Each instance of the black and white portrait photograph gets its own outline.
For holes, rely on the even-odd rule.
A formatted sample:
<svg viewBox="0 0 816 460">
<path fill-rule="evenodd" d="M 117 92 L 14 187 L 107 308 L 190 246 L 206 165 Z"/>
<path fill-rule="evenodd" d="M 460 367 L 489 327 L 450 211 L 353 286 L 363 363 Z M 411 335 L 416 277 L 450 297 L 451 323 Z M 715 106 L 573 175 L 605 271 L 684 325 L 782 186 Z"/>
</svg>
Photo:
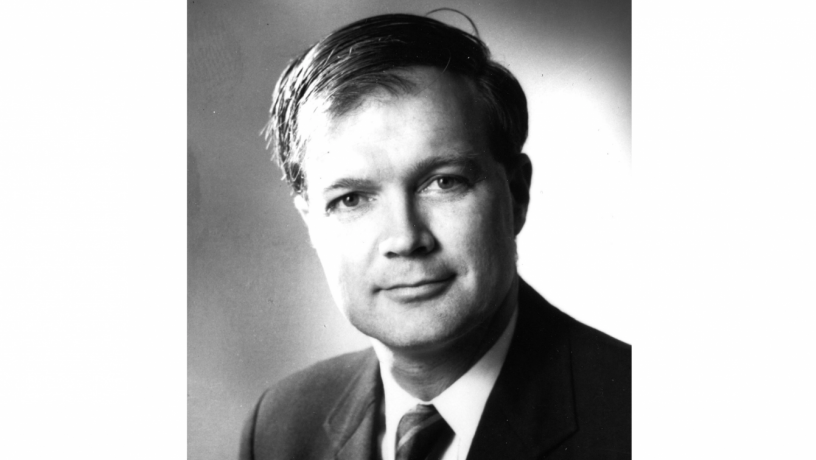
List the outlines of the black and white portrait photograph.
<svg viewBox="0 0 816 460">
<path fill-rule="evenodd" d="M 2 377 L 0 458 L 146 458 L 204 460 L 384 460 L 813 458 L 816 402 L 816 205 L 816 80 L 814 8 L 797 0 L 765 5 L 716 1 L 670 5 L 624 0 L 414 0 L 195 0 L 130 4 L 80 1 L 4 5 L 1 206 L 0 365 Z"/>
<path fill-rule="evenodd" d="M 575 3 L 518 1 L 495 5 L 381 2 L 259 4 L 192 3 L 188 8 L 188 139 L 189 291 L 188 320 L 189 448 L 199 459 L 238 455 L 246 459 L 294 458 L 474 459 L 554 456 L 628 458 L 631 454 L 631 353 L 626 290 L 628 271 L 622 223 L 627 218 L 631 172 L 631 5 L 628 1 Z"/>
</svg>

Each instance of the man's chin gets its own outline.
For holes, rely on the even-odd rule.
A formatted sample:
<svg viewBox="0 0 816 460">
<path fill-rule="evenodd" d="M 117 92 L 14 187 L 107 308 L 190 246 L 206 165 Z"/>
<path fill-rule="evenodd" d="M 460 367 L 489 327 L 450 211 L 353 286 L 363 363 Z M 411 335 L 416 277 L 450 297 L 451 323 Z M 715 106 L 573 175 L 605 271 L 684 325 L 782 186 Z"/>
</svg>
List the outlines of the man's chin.
<svg viewBox="0 0 816 460">
<path fill-rule="evenodd" d="M 420 339 L 406 340 L 391 340 L 390 338 L 383 340 L 371 338 L 375 349 L 382 360 L 384 352 L 391 356 L 419 360 L 431 357 L 444 355 L 447 348 L 447 341 L 441 340 Z"/>
<path fill-rule="evenodd" d="M 362 332 L 380 345 L 396 353 L 409 354 L 417 354 L 432 353 L 445 350 L 460 337 L 464 334 L 461 330 L 466 330 L 466 327 L 458 327 L 454 324 L 446 324 L 442 321 L 425 321 L 413 323 L 409 321 L 403 321 L 396 327 L 381 329 L 369 329 L 357 328 Z"/>
</svg>

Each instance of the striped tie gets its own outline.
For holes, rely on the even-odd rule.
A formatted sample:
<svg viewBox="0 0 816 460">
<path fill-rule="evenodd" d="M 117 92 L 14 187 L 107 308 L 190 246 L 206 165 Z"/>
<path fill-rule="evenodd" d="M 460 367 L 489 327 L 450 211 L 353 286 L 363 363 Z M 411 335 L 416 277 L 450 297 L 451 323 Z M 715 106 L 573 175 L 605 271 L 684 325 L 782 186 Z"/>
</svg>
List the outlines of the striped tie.
<svg viewBox="0 0 816 460">
<path fill-rule="evenodd" d="M 432 405 L 424 405 L 420 404 L 403 416 L 398 425 L 395 460 L 428 460 L 440 458 L 452 438 L 453 432 L 446 422 Z"/>
</svg>

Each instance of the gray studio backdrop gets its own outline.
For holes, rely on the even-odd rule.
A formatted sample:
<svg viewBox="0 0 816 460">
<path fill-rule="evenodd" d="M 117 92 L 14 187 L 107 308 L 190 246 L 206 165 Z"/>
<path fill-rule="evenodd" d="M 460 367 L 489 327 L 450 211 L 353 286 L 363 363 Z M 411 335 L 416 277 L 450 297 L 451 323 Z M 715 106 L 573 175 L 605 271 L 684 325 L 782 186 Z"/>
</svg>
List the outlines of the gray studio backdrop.
<svg viewBox="0 0 816 460">
<path fill-rule="evenodd" d="M 483 2 L 451 1 L 250 1 L 213 2 L 188 2 L 188 457 L 192 459 L 223 459 L 236 457 L 241 425 L 261 391 L 281 378 L 317 360 L 367 346 L 367 340 L 350 327 L 333 305 L 318 262 L 289 194 L 258 133 L 266 121 L 272 87 L 288 59 L 332 30 L 362 17 L 389 12 L 423 13 L 445 5 L 468 13 L 497 58 L 518 77 L 528 96 L 530 107 L 530 137 L 525 150 L 533 159 L 534 175 L 530 220 L 519 238 L 520 273 L 549 300 L 572 315 L 627 342 L 631 329 L 627 306 L 627 233 L 622 223 L 628 212 L 631 133 L 631 8 L 628 0 L 559 0 Z M 434 17 L 466 29 L 468 24 L 448 12 Z"/>
</svg>

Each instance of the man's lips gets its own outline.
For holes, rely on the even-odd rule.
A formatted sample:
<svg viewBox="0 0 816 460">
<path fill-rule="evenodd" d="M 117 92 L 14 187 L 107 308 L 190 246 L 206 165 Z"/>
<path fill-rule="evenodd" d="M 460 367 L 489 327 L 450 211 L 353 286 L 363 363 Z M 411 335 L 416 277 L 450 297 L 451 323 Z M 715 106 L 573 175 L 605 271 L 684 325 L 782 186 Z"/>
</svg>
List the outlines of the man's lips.
<svg viewBox="0 0 816 460">
<path fill-rule="evenodd" d="M 433 278 L 428 278 L 417 281 L 407 282 L 393 283 L 382 289 L 385 290 L 389 290 L 405 288 L 411 288 L 423 286 L 428 284 L 432 284 L 444 282 L 452 278 L 452 274 Z"/>
<path fill-rule="evenodd" d="M 386 297 L 397 302 L 410 302 L 430 299 L 445 292 L 452 283 L 455 275 L 446 275 L 442 276 L 401 282 L 391 283 L 381 289 L 381 293 Z"/>
</svg>

